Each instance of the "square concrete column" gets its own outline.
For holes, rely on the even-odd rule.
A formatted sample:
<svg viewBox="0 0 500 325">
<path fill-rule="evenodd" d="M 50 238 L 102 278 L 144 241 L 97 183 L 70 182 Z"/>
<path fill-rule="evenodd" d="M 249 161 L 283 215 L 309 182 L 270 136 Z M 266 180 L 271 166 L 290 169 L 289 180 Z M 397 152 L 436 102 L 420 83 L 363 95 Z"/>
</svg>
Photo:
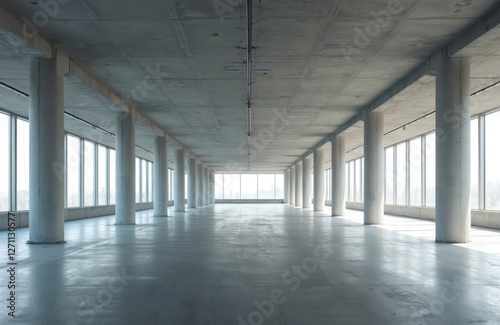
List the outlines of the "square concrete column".
<svg viewBox="0 0 500 325">
<path fill-rule="evenodd" d="M 324 160 L 324 151 L 317 149 L 314 153 L 314 211 L 323 211 L 325 207 L 325 183 Z"/>
<path fill-rule="evenodd" d="M 179 212 L 185 212 L 185 157 L 184 152 L 181 148 L 176 151 L 175 161 L 174 178 L 174 211 Z"/>
<path fill-rule="evenodd" d="M 295 206 L 296 189 L 295 180 L 296 176 L 295 167 L 291 167 L 290 170 L 290 193 L 290 205 Z"/>
<path fill-rule="evenodd" d="M 343 136 L 338 135 L 332 139 L 331 162 L 331 202 L 332 216 L 341 216 L 345 215 L 345 208 L 346 204 L 345 199 L 345 174 L 346 164 L 345 153 L 346 155 L 345 146 L 345 140 Z"/>
<path fill-rule="evenodd" d="M 214 170 L 209 170 L 209 204 L 215 204 L 215 174 Z"/>
<path fill-rule="evenodd" d="M 305 208 L 310 208 L 312 204 L 311 200 L 312 182 L 312 160 L 311 158 L 307 158 L 303 160 L 303 178 L 302 207 Z"/>
<path fill-rule="evenodd" d="M 129 113 L 120 113 L 117 118 L 116 145 L 116 225 L 131 225 L 135 224 L 135 118 L 133 114 Z"/>
<path fill-rule="evenodd" d="M 197 180 L 196 185 L 197 189 L 196 198 L 196 205 L 199 206 L 203 206 L 203 168 L 202 164 L 197 163 L 196 178 Z"/>
<path fill-rule="evenodd" d="M 463 243 L 470 241 L 471 218 L 470 195 L 470 102 L 470 63 L 468 58 L 448 58 L 446 53 L 442 53 L 436 68 L 436 238 L 436 242 Z"/>
<path fill-rule="evenodd" d="M 166 217 L 168 214 L 167 210 L 168 208 L 168 176 L 167 153 L 167 143 L 166 138 L 158 135 L 155 139 L 154 166 L 154 179 L 153 183 L 154 191 L 154 215 L 157 216 Z"/>
<path fill-rule="evenodd" d="M 29 243 L 40 244 L 50 244 L 64 242 L 64 190 L 65 186 L 64 161 L 64 77 L 58 72 L 56 59 L 33 58 L 31 62 L 30 71 L 29 125 L 30 149 L 30 159 L 29 164 L 30 176 L 29 180 L 30 192 L 29 217 Z"/>
<path fill-rule="evenodd" d="M 303 181 L 302 177 L 303 171 L 302 163 L 298 163 L 296 166 L 295 171 L 295 206 L 300 207 L 302 207 L 303 202 L 302 188 L 303 190 Z"/>
<path fill-rule="evenodd" d="M 189 158 L 188 165 L 188 193 L 187 202 L 188 208 L 196 208 L 196 162 L 195 158 Z"/>
<path fill-rule="evenodd" d="M 289 169 L 288 169 L 284 171 L 284 203 L 286 204 L 290 202 L 290 173 Z"/>
<path fill-rule="evenodd" d="M 208 200 L 209 194 L 209 190 L 208 192 L 209 187 L 208 182 L 209 177 L 208 172 L 208 168 L 204 167 L 203 170 L 203 205 L 208 205 L 209 203 L 209 198 Z"/>
<path fill-rule="evenodd" d="M 365 115 L 364 122 L 364 156 L 365 160 L 364 167 L 365 176 L 364 181 L 364 224 L 380 224 L 384 213 L 384 184 L 385 176 L 383 134 L 383 113 L 379 112 L 370 112 Z"/>
</svg>

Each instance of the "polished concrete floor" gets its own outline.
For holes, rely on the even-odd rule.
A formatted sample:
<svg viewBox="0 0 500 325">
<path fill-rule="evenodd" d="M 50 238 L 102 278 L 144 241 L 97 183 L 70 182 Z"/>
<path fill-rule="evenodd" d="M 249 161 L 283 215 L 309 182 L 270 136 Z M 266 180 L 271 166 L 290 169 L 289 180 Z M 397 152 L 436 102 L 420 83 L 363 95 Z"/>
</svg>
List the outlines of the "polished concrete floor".
<svg viewBox="0 0 500 325">
<path fill-rule="evenodd" d="M 113 216 L 68 222 L 65 227 L 67 243 L 56 245 L 26 245 L 28 229 L 17 230 L 17 308 L 15 320 L 7 315 L 7 273 L 2 270 L 0 324 L 42 324 L 59 325 L 102 324 L 201 324 L 329 324 L 500 324 L 500 232 L 482 229 L 473 229 L 473 243 L 462 245 L 435 244 L 433 223 L 418 220 L 386 216 L 382 226 L 362 226 L 362 212 L 349 211 L 346 217 L 332 218 L 326 213 L 316 213 L 283 205 L 216 205 L 173 215 L 167 218 L 156 218 L 148 211 L 138 213 L 136 226 L 115 226 Z M 6 270 L 6 231 L 0 233 L 0 249 L 2 269 Z"/>
</svg>

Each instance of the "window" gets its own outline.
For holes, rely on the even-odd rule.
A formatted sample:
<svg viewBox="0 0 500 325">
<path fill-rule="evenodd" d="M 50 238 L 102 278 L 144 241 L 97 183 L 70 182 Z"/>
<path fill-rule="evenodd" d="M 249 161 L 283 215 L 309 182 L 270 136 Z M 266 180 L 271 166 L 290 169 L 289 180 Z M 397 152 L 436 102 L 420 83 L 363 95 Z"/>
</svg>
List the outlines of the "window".
<svg viewBox="0 0 500 325">
<path fill-rule="evenodd" d="M 224 194 L 223 181 L 224 177 L 223 174 L 215 174 L 215 199 L 222 199 L 224 198 Z"/>
<path fill-rule="evenodd" d="M 85 140 L 84 143 L 84 206 L 91 206 L 95 205 L 95 144 L 91 142 Z"/>
<path fill-rule="evenodd" d="M 148 178 L 147 161 L 142 159 L 141 160 L 141 202 L 147 202 L 147 189 L 148 183 L 147 185 Z"/>
<path fill-rule="evenodd" d="M 396 146 L 396 160 L 397 158 L 396 167 L 397 172 L 396 179 L 396 191 L 397 195 L 396 200 L 397 198 L 396 204 L 401 205 L 407 205 L 406 199 L 407 191 L 406 186 L 407 178 L 407 174 L 406 167 L 407 169 L 406 148 L 406 142 L 400 144 Z"/>
<path fill-rule="evenodd" d="M 275 199 L 284 199 L 284 174 L 275 174 Z"/>
<path fill-rule="evenodd" d="M 28 122 L 18 118 L 16 121 L 17 125 L 17 164 L 16 168 L 17 176 L 17 185 L 16 208 L 18 211 L 23 210 L 29 210 L 29 124 Z"/>
<path fill-rule="evenodd" d="M 148 162 L 148 202 L 152 202 L 153 200 L 153 164 L 152 162 Z M 186 183 L 187 185 L 187 180 Z M 187 198 L 187 193 L 186 196 Z M 187 186 L 186 187 L 187 189 Z"/>
<path fill-rule="evenodd" d="M 390 147 L 385 150 L 385 203 L 390 205 L 394 204 L 394 151 L 394 147 Z"/>
<path fill-rule="evenodd" d="M 135 202 L 138 203 L 140 202 L 141 186 L 141 161 L 139 158 L 135 158 Z"/>
<path fill-rule="evenodd" d="M 224 174 L 224 199 L 240 199 L 240 174 Z"/>
<path fill-rule="evenodd" d="M 362 184 L 362 166 L 361 159 L 357 159 L 355 162 L 355 202 L 362 202 L 361 194 Z"/>
<path fill-rule="evenodd" d="M 500 152 L 498 149 L 498 142 L 500 138 L 500 111 L 496 112 L 485 116 L 485 192 L 485 208 L 489 210 L 496 210 L 500 209 Z"/>
<path fill-rule="evenodd" d="M 78 207 L 81 205 L 80 194 L 80 180 L 81 162 L 80 158 L 81 156 L 80 139 L 71 135 L 67 135 L 67 150 L 66 154 L 67 174 L 67 207 Z"/>
<path fill-rule="evenodd" d="M 350 163 L 349 161 L 349 173 L 350 177 L 349 182 L 349 201 L 355 202 L 355 173 L 355 161 L 351 161 Z"/>
<path fill-rule="evenodd" d="M 97 176 L 98 182 L 97 186 L 98 190 L 97 194 L 98 196 L 98 205 L 104 205 L 108 204 L 108 162 L 107 155 L 108 153 L 106 147 L 100 146 L 99 144 L 98 149 L 98 161 Z"/>
<path fill-rule="evenodd" d="M 479 130 L 478 125 L 479 127 L 478 118 L 471 120 L 471 149 L 471 197 L 471 209 L 479 209 Z"/>
<path fill-rule="evenodd" d="M 420 137 L 410 141 L 409 144 L 409 165 L 410 205 L 417 206 L 421 206 L 422 202 L 422 141 Z"/>
<path fill-rule="evenodd" d="M 0 160 L 0 211 L 6 211 L 10 210 L 10 202 L 9 204 L 10 196 L 9 182 L 10 176 L 10 116 L 0 113 L 0 154 L 2 158 Z"/>
<path fill-rule="evenodd" d="M 330 176 L 330 169 L 324 171 L 325 176 L 325 198 L 326 200 L 330 200 L 330 195 L 331 197 L 330 190 L 330 181 L 331 183 Z"/>
<path fill-rule="evenodd" d="M 257 192 L 258 191 L 257 184 L 257 174 L 241 174 L 241 199 L 257 199 Z"/>
<path fill-rule="evenodd" d="M 169 187 L 168 194 L 169 200 L 173 200 L 173 171 L 174 170 L 170 169 L 168 171 L 168 181 Z"/>
<path fill-rule="evenodd" d="M 436 156 L 435 147 L 436 143 L 435 132 L 426 136 L 425 137 L 425 184 L 425 206 L 435 207 L 435 174 Z"/>
<path fill-rule="evenodd" d="M 116 155 L 115 150 L 111 149 L 109 149 L 109 175 L 110 183 L 109 181 L 110 186 L 109 191 L 109 204 L 114 205 L 116 202 Z"/>
<path fill-rule="evenodd" d="M 258 177 L 258 198 L 261 199 L 274 199 L 275 183 L 274 174 L 259 174 Z"/>
</svg>

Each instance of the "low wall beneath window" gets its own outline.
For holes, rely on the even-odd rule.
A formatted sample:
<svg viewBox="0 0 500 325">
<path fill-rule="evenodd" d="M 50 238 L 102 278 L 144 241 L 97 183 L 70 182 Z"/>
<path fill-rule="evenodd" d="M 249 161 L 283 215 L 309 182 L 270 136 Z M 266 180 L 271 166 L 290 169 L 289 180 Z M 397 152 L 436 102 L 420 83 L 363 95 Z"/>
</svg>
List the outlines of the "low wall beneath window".
<svg viewBox="0 0 500 325">
<path fill-rule="evenodd" d="M 385 205 L 384 210 L 385 214 L 391 215 L 408 217 L 435 221 L 435 208 L 431 207 L 398 206 L 396 205 Z M 500 211 L 478 210 L 471 210 L 471 222 L 473 226 L 497 229 L 500 229 Z M 363 203 L 355 202 L 346 202 L 346 209 L 363 210 L 364 208 Z M 330 201 L 326 201 L 327 205 L 331 205 Z"/>
<path fill-rule="evenodd" d="M 284 203 L 283 199 L 274 200 L 276 199 L 218 199 L 214 201 L 217 204 L 275 204 Z"/>
<path fill-rule="evenodd" d="M 110 205 L 108 206 L 80 207 L 78 208 L 65 208 L 65 221 L 70 221 L 82 219 L 98 217 L 102 216 L 115 215 L 115 205 Z M 14 212 L 17 220 L 18 220 L 17 228 L 25 227 L 29 226 L 29 211 L 20 211 L 18 212 Z M 136 203 L 136 211 L 148 210 L 153 208 L 153 203 L 149 202 L 150 203 Z M 0 213 L 0 230 L 7 230 L 7 213 Z M 169 201 L 169 206 L 173 206 L 173 201 Z"/>
</svg>

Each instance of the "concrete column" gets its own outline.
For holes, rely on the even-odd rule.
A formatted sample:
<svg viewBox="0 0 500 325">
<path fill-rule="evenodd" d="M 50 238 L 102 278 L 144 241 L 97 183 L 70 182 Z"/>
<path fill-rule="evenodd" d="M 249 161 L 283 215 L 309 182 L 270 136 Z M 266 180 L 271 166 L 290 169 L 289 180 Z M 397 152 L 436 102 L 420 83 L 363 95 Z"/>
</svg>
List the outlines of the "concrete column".
<svg viewBox="0 0 500 325">
<path fill-rule="evenodd" d="M 215 204 L 215 174 L 214 170 L 209 170 L 209 204 Z"/>
<path fill-rule="evenodd" d="M 298 163 L 296 166 L 295 171 L 296 176 L 295 177 L 295 206 L 302 207 L 303 202 L 302 188 L 303 190 L 303 181 L 302 176 L 303 172 L 302 167 L 302 163 Z"/>
<path fill-rule="evenodd" d="M 290 202 L 290 173 L 289 169 L 288 169 L 284 171 L 284 203 L 286 204 Z"/>
<path fill-rule="evenodd" d="M 187 202 L 188 208 L 196 208 L 196 162 L 195 158 L 189 158 L 188 167 L 188 193 Z"/>
<path fill-rule="evenodd" d="M 331 180 L 332 184 L 331 191 L 331 200 L 332 216 L 341 216 L 345 214 L 345 208 L 346 204 L 345 199 L 345 175 L 346 164 L 345 151 L 345 141 L 344 137 L 339 135 L 332 139 L 332 153 L 331 162 L 332 166 L 331 173 Z"/>
<path fill-rule="evenodd" d="M 132 113 L 120 113 L 117 118 L 116 145 L 116 225 L 131 225 L 135 224 L 135 119 Z"/>
<path fill-rule="evenodd" d="M 155 140 L 154 173 L 154 179 L 153 183 L 154 189 L 154 216 L 167 216 L 168 200 L 168 176 L 167 153 L 167 142 L 165 137 L 157 136 Z"/>
<path fill-rule="evenodd" d="M 290 170 L 290 185 L 289 189 L 290 193 L 290 205 L 295 206 L 295 200 L 296 194 L 295 196 L 296 186 L 296 182 L 295 180 L 296 176 L 295 167 L 291 167 Z"/>
<path fill-rule="evenodd" d="M 201 164 L 197 163 L 196 176 L 196 185 L 197 189 L 196 198 L 196 205 L 199 206 L 203 206 L 203 167 Z"/>
<path fill-rule="evenodd" d="M 208 190 L 209 188 L 208 183 L 209 179 L 208 174 L 208 168 L 204 167 L 203 170 L 203 205 L 207 205 L 209 204 L 208 197 L 209 195 Z"/>
<path fill-rule="evenodd" d="M 307 158 L 303 160 L 303 184 L 302 207 L 305 208 L 310 208 L 311 206 L 311 202 L 312 180 L 312 160 L 311 158 Z"/>
<path fill-rule="evenodd" d="M 64 163 L 64 77 L 58 73 L 56 59 L 49 59 L 35 58 L 31 60 L 30 73 L 29 129 L 30 137 L 30 160 L 29 164 L 30 176 L 29 182 L 30 190 L 29 225 L 29 243 L 40 244 L 50 244 L 64 242 L 64 190 L 65 186 Z"/>
<path fill-rule="evenodd" d="M 323 211 L 325 207 L 325 183 L 324 160 L 324 151 L 319 149 L 314 151 L 314 211 Z"/>
<path fill-rule="evenodd" d="M 365 160 L 364 167 L 364 224 L 380 224 L 384 213 L 384 177 L 385 173 L 384 166 L 383 126 L 383 113 L 379 112 L 371 112 L 365 115 L 364 124 L 364 156 Z"/>
<path fill-rule="evenodd" d="M 436 68 L 436 238 L 436 242 L 462 243 L 470 241 L 471 220 L 470 201 L 470 64 L 469 58 L 448 58 L 444 52 Z"/>
<path fill-rule="evenodd" d="M 184 153 L 182 149 L 178 149 L 176 152 L 175 162 L 174 177 L 174 211 L 178 212 L 182 212 L 186 211 L 185 208 L 185 157 Z"/>
</svg>

